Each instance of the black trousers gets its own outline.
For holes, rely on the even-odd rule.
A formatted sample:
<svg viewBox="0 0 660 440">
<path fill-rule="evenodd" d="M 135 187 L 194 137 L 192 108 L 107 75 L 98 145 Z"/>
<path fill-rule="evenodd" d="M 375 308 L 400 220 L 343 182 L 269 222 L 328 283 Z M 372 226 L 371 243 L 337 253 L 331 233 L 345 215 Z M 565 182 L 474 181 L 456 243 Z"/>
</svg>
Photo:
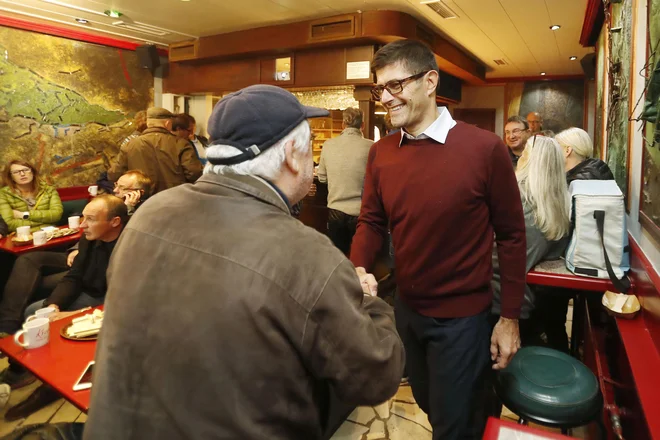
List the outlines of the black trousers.
<svg viewBox="0 0 660 440">
<path fill-rule="evenodd" d="M 0 332 L 13 333 L 20 329 L 24 318 L 23 314 L 27 305 L 40 299 L 46 299 L 69 270 L 66 261 L 68 256 L 64 253 L 42 251 L 44 252 L 33 252 L 22 255 L 17 258 L 10 276 L 6 284 L 0 305 Z"/>
<path fill-rule="evenodd" d="M 569 353 L 569 343 L 566 328 L 566 320 L 569 300 L 576 295 L 576 290 L 568 289 L 556 288 L 545 286 L 534 286 L 534 290 L 536 297 L 535 304 L 535 308 L 532 312 L 532 319 L 539 323 L 541 332 L 545 333 L 548 347 L 561 351 L 565 353 Z"/>
<path fill-rule="evenodd" d="M 334 245 L 342 251 L 345 255 L 349 255 L 352 240 L 356 230 L 357 222 L 358 218 L 337 210 L 329 209 L 328 224 L 328 235 Z"/>
<path fill-rule="evenodd" d="M 491 334 L 487 311 L 475 316 L 463 318 L 442 319 L 424 316 L 411 309 L 397 295 L 395 309 L 397 329 L 406 349 L 406 364 L 408 371 L 408 380 L 417 404 L 428 416 L 433 429 L 433 440 L 481 439 L 489 411 L 486 407 L 488 397 L 489 375 L 492 374 L 489 348 Z"/>
</svg>

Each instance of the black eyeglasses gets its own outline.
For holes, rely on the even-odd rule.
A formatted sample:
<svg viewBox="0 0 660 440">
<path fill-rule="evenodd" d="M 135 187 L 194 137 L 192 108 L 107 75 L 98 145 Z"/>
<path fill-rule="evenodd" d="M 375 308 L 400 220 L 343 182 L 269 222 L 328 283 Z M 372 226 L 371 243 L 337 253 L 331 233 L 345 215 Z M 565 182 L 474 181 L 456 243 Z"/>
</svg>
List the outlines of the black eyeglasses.
<svg viewBox="0 0 660 440">
<path fill-rule="evenodd" d="M 374 100 L 380 101 L 382 93 L 385 89 L 392 95 L 394 95 L 402 92 L 405 84 L 409 82 L 420 78 L 430 71 L 424 71 L 399 80 L 394 80 L 390 81 L 383 85 L 377 85 L 372 88 L 371 93 Z"/>
</svg>

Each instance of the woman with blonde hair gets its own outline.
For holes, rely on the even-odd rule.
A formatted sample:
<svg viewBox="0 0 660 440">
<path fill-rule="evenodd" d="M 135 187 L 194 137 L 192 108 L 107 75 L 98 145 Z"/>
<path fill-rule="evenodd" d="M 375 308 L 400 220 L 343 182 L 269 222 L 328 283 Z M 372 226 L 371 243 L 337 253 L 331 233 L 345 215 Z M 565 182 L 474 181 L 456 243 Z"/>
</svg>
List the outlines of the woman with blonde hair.
<svg viewBox="0 0 660 440">
<path fill-rule="evenodd" d="M 63 213 L 63 205 L 55 188 L 40 180 L 38 170 L 28 162 L 20 160 L 13 160 L 7 165 L 4 175 L 6 186 L 0 189 L 0 215 L 7 224 L 10 232 L 22 226 L 29 226 L 34 230 L 44 226 L 53 225 L 59 221 Z"/>
<path fill-rule="evenodd" d="M 607 164 L 603 161 L 599 159 L 593 158 L 593 144 L 591 139 L 587 132 L 579 128 L 573 127 L 561 132 L 555 136 L 555 139 L 563 151 L 565 158 L 566 181 L 569 185 L 573 180 L 610 180 L 614 179 L 613 175 Z"/>
<path fill-rule="evenodd" d="M 569 198 L 565 181 L 564 160 L 560 147 L 554 139 L 538 135 L 530 138 L 518 163 L 516 174 L 525 219 L 527 256 L 526 265 L 527 272 L 542 260 L 557 258 L 562 254 L 567 243 L 563 238 L 569 234 Z M 534 334 L 529 319 L 535 300 L 532 290 L 526 285 L 525 298 L 521 311 L 520 328 L 522 344 L 527 345 L 534 341 Z M 494 271 L 492 283 L 494 294 L 492 313 L 498 316 L 500 312 L 500 275 L 496 249 L 493 249 L 493 265 Z"/>
</svg>

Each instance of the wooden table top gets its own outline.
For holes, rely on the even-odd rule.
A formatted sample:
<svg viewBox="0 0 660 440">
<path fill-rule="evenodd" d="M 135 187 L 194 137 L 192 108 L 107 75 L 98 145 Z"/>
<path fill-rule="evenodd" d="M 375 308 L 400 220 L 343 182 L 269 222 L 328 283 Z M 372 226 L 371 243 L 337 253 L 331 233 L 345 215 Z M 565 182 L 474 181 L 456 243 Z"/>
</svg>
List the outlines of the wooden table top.
<svg viewBox="0 0 660 440">
<path fill-rule="evenodd" d="M 12 241 L 12 235 L 0 239 L 0 251 L 9 253 L 17 256 L 29 252 L 39 250 L 39 251 L 51 249 L 59 247 L 66 247 L 71 246 L 80 240 L 82 234 L 82 230 L 78 230 L 77 232 L 68 236 L 59 238 L 54 238 L 48 241 L 44 245 L 36 246 L 32 244 L 24 246 L 16 246 Z M 59 228 L 62 229 L 67 227 L 65 225 Z"/>
<path fill-rule="evenodd" d="M 43 382 L 51 386 L 68 401 L 85 413 L 88 412 L 91 390 L 73 391 L 73 386 L 78 379 L 89 362 L 94 359 L 96 341 L 74 341 L 63 338 L 60 334 L 60 330 L 69 324 L 76 317 L 91 313 L 94 309 L 89 309 L 80 313 L 51 323 L 49 341 L 45 346 L 33 349 L 26 349 L 16 344 L 13 335 L 0 340 L 0 350 L 11 359 L 29 370 Z"/>
<path fill-rule="evenodd" d="M 540 285 L 591 291 L 599 292 L 603 292 L 607 290 L 617 291 L 610 280 L 575 275 L 568 270 L 563 259 L 558 260 L 544 261 L 536 265 L 527 275 L 527 283 L 531 285 Z M 632 285 L 630 290 L 633 291 Z"/>
</svg>

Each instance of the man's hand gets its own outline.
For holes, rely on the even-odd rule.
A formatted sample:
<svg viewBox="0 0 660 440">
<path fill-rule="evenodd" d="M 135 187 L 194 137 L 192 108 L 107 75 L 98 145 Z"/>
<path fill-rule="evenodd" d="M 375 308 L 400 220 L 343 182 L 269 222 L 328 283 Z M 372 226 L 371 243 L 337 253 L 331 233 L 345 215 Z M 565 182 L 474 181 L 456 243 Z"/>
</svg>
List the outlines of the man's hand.
<svg viewBox="0 0 660 440">
<path fill-rule="evenodd" d="M 124 202 L 128 207 L 132 207 L 134 208 L 140 201 L 141 196 L 141 192 L 139 190 L 135 190 L 127 193 L 124 197 Z"/>
<path fill-rule="evenodd" d="M 15 210 L 13 210 L 13 217 L 16 219 L 23 219 L 23 212 Z"/>
<path fill-rule="evenodd" d="M 491 359 L 496 362 L 493 366 L 493 370 L 500 370 L 506 367 L 520 347 L 520 338 L 518 320 L 500 317 L 493 331 L 490 348 L 491 354 Z"/>
<path fill-rule="evenodd" d="M 75 250 L 71 252 L 70 252 L 68 256 L 67 257 L 67 264 L 70 268 L 79 252 L 79 250 Z"/>
<path fill-rule="evenodd" d="M 375 278 L 372 274 L 366 272 L 366 270 L 362 267 L 357 267 L 356 272 L 360 280 L 363 292 L 366 294 L 373 296 L 377 296 L 377 282 Z"/>
</svg>

